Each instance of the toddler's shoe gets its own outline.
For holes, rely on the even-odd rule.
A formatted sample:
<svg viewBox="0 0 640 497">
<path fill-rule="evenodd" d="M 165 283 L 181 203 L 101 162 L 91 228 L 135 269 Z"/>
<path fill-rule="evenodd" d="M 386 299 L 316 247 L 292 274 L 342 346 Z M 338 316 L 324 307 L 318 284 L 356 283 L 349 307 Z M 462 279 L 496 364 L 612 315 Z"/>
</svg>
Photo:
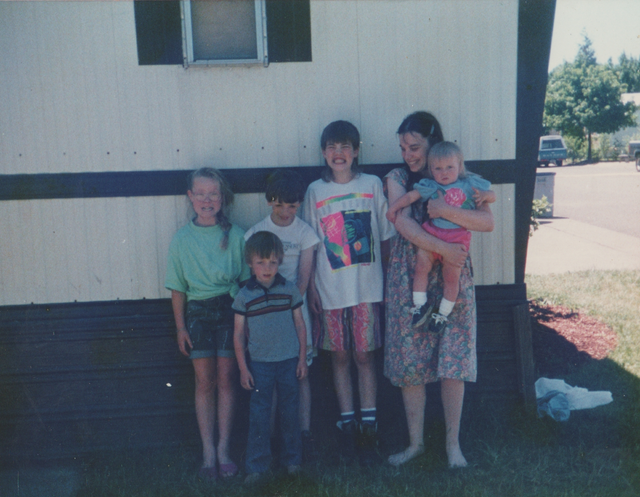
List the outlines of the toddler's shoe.
<svg viewBox="0 0 640 497">
<path fill-rule="evenodd" d="M 423 325 L 431 315 L 434 306 L 427 303 L 421 306 L 415 306 L 410 309 L 410 311 L 412 314 L 412 327 L 417 328 Z"/>
<path fill-rule="evenodd" d="M 428 330 L 433 333 L 442 334 L 448 322 L 448 318 L 438 313 L 433 313 L 431 317 L 431 321 L 429 323 Z"/>
<path fill-rule="evenodd" d="M 343 457 L 347 458 L 349 460 L 353 459 L 355 455 L 355 448 L 357 425 L 355 421 L 344 423 L 341 421 L 337 421 L 337 426 L 339 430 L 339 443 Z"/>
<path fill-rule="evenodd" d="M 379 462 L 380 458 L 377 452 L 378 442 L 377 427 L 377 423 L 360 423 L 358 426 L 358 432 L 356 438 L 356 445 L 357 445 L 360 464 L 364 466 L 369 466 L 377 462 Z"/>
<path fill-rule="evenodd" d="M 301 432 L 302 446 L 302 454 L 303 462 L 307 464 L 313 463 L 317 460 L 318 454 L 315 441 L 310 431 L 306 430 Z"/>
</svg>

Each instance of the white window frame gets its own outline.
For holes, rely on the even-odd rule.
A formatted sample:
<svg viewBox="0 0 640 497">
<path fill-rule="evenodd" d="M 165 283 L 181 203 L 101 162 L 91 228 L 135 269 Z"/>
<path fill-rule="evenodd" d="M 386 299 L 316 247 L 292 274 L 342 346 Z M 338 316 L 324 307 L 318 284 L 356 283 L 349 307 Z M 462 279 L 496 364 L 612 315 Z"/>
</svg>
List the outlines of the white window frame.
<svg viewBox="0 0 640 497">
<path fill-rule="evenodd" d="M 190 65 L 232 65 L 263 64 L 266 68 L 268 65 L 268 51 L 266 21 L 266 0 L 254 0 L 255 8 L 256 34 L 256 49 L 257 57 L 244 59 L 218 59 L 198 60 L 194 59 L 193 33 L 191 7 L 191 0 L 181 0 L 181 12 L 183 28 L 183 53 L 184 67 L 186 68 Z"/>
</svg>

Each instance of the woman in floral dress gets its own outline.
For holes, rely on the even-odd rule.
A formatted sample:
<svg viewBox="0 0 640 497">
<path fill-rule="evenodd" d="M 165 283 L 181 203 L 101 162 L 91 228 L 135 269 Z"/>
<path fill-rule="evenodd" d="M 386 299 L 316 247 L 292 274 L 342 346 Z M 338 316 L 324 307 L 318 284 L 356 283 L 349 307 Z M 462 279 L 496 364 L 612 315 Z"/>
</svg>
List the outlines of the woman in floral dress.
<svg viewBox="0 0 640 497">
<path fill-rule="evenodd" d="M 386 302 L 385 374 L 392 384 L 401 387 L 409 431 L 410 445 L 403 451 L 388 458 L 392 465 L 399 466 L 424 452 L 424 414 L 426 402 L 425 384 L 440 381 L 446 428 L 446 447 L 449 467 L 464 467 L 467 463 L 459 446 L 459 430 L 464 394 L 464 381 L 476 381 L 476 317 L 474 285 L 470 257 L 463 245 L 445 243 L 427 233 L 421 228 L 423 209 L 420 201 L 398 214 L 395 224 L 398 234 L 392 241 L 387 278 L 386 296 L 394 296 Z M 416 260 L 415 249 L 416 244 L 426 251 L 437 252 L 446 260 L 461 268 L 460 291 L 448 324 L 442 335 L 427 332 L 426 327 L 413 328 L 411 323 L 412 291 L 411 275 L 413 275 Z M 411 189 L 415 183 L 427 174 L 427 157 L 430 147 L 444 139 L 438 120 L 427 112 L 420 111 L 407 116 L 397 130 L 405 166 L 391 171 L 385 178 L 385 188 L 390 204 Z M 442 217 L 473 231 L 493 231 L 494 222 L 490 209 L 486 205 L 476 210 L 462 210 L 447 205 L 442 198 L 428 203 L 426 213 L 433 218 Z M 428 291 L 429 298 L 439 301 L 443 292 L 441 264 L 430 273 Z"/>
</svg>

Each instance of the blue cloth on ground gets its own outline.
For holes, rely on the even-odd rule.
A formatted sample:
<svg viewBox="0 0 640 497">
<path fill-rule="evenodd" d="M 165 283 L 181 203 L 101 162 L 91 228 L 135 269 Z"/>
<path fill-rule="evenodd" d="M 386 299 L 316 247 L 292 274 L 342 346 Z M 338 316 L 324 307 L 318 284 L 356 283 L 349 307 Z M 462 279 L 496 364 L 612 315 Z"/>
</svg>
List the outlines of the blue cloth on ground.
<svg viewBox="0 0 640 497">
<path fill-rule="evenodd" d="M 542 397 L 537 400 L 537 408 L 538 416 L 542 417 L 546 414 L 556 421 L 565 422 L 569 419 L 570 413 L 569 402 L 565 394 L 556 390 L 551 390 Z"/>
<path fill-rule="evenodd" d="M 611 392 L 607 391 L 589 391 L 585 388 L 572 386 L 559 379 L 551 379 L 542 377 L 538 379 L 535 384 L 535 388 L 539 415 L 541 418 L 545 413 L 558 421 L 566 421 L 569 417 L 569 410 L 587 409 L 608 404 L 613 401 Z"/>
</svg>

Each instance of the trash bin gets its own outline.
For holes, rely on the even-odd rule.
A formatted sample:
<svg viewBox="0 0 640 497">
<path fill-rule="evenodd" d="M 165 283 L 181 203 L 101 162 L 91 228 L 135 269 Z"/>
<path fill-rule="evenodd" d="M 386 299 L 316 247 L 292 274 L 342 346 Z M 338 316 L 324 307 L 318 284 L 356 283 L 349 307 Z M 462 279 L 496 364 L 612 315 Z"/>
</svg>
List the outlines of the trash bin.
<svg viewBox="0 0 640 497">
<path fill-rule="evenodd" d="M 553 217 L 554 191 L 555 172 L 537 172 L 534 193 L 534 199 L 541 199 L 544 195 L 550 204 L 550 210 L 539 217 Z"/>
</svg>

